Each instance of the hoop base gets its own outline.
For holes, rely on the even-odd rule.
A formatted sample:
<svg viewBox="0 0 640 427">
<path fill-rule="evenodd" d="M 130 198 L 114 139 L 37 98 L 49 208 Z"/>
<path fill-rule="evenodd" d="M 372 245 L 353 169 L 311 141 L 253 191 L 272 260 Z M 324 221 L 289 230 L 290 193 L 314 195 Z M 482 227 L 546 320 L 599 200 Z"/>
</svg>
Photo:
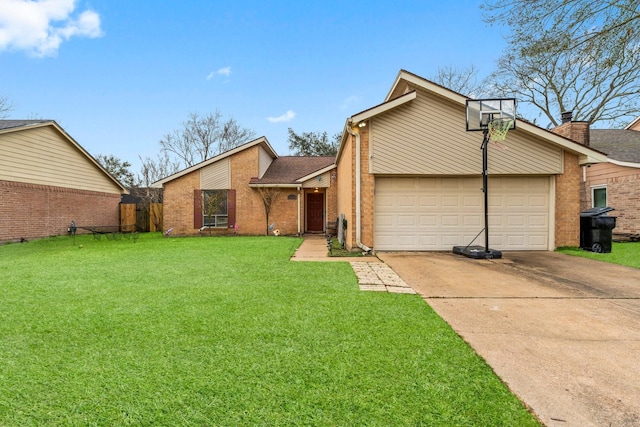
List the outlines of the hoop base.
<svg viewBox="0 0 640 427">
<path fill-rule="evenodd" d="M 492 249 L 485 250 L 485 247 L 479 246 L 453 246 L 453 253 L 462 255 L 469 258 L 476 259 L 502 259 L 502 252 L 498 250 Z"/>
</svg>

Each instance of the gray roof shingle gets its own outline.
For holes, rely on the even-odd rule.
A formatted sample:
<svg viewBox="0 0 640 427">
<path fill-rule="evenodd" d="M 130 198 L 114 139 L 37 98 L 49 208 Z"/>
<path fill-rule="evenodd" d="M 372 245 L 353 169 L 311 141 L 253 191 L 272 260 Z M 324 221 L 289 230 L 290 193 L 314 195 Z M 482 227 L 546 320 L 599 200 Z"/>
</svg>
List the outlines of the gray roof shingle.
<svg viewBox="0 0 640 427">
<path fill-rule="evenodd" d="M 51 122 L 53 120 L 0 120 L 0 130 L 22 127 L 31 125 L 36 124 Z"/>
<path fill-rule="evenodd" d="M 250 180 L 250 184 L 299 184 L 297 180 L 320 170 L 333 164 L 336 158 L 332 156 L 284 156 L 275 158 L 261 179 L 253 178 Z"/>
<path fill-rule="evenodd" d="M 627 130 L 623 129 L 590 129 L 590 147 L 599 151 L 606 153 L 610 159 L 625 162 L 640 163 L 640 131 Z"/>
</svg>

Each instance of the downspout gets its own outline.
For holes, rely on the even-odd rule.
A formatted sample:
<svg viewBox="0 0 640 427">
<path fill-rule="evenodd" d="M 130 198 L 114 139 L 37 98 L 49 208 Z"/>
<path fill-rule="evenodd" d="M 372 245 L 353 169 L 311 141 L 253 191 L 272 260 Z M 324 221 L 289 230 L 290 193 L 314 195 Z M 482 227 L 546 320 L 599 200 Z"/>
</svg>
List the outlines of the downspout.
<svg viewBox="0 0 640 427">
<path fill-rule="evenodd" d="M 355 137 L 356 149 L 356 180 L 355 184 L 356 200 L 356 220 L 355 218 L 356 245 L 366 252 L 370 252 L 373 250 L 361 242 L 361 154 L 360 150 L 361 140 L 359 132 L 354 132 L 351 127 L 352 123 L 350 119 L 346 128 L 349 134 Z"/>
<path fill-rule="evenodd" d="M 297 191 L 297 218 L 298 236 L 302 236 L 301 227 L 301 217 L 300 213 L 301 203 L 300 197 L 301 199 L 301 186 L 298 186 Z"/>
</svg>

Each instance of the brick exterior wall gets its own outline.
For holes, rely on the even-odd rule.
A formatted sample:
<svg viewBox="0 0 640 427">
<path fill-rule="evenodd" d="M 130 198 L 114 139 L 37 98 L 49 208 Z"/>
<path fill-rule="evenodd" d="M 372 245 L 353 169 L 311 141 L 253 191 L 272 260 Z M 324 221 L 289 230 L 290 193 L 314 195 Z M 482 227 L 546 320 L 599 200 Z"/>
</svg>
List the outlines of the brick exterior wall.
<svg viewBox="0 0 640 427">
<path fill-rule="evenodd" d="M 580 240 L 580 222 L 579 215 L 581 208 L 581 169 L 579 162 L 578 156 L 564 151 L 564 173 L 556 176 L 555 223 L 555 247 L 570 246 L 579 246 Z"/>
<path fill-rule="evenodd" d="M 572 121 L 564 123 L 557 127 L 551 130 L 552 132 L 586 146 L 589 146 L 590 136 L 590 127 L 589 122 Z"/>
<path fill-rule="evenodd" d="M 99 225 L 104 226 L 119 226 L 119 211 L 120 195 L 50 186 L 6 181 L 0 181 L 0 242 L 39 238 L 53 236 L 66 235 L 71 221 L 75 221 L 77 226 Z M 78 233 L 87 232 L 79 229 Z"/>
<path fill-rule="evenodd" d="M 172 235 L 197 235 L 200 231 L 194 227 L 194 189 L 200 188 L 200 171 L 195 171 L 164 184 L 163 196 L 163 231 L 171 230 Z"/>
<path fill-rule="evenodd" d="M 345 237 L 345 245 L 348 250 L 353 250 L 355 246 L 355 235 L 354 231 L 355 223 L 355 182 L 354 178 L 355 170 L 355 144 L 354 137 L 348 136 L 345 142 L 341 158 L 337 168 L 337 174 L 338 178 L 336 195 L 337 203 L 337 215 L 344 214 L 347 221 L 347 225 Z"/>
<path fill-rule="evenodd" d="M 585 195 L 582 205 L 582 210 L 592 208 L 592 186 L 606 186 L 607 196 L 607 205 L 615 209 L 610 215 L 617 217 L 616 227 L 613 231 L 614 236 L 617 234 L 622 236 L 630 234 L 640 234 L 640 171 L 636 168 L 627 167 L 608 163 L 592 165 L 587 171 L 587 177 Z"/>
<path fill-rule="evenodd" d="M 259 176 L 259 146 L 254 146 L 233 155 L 230 159 L 230 187 L 236 191 L 236 222 L 239 235 L 265 235 L 269 224 L 274 224 L 274 229 L 279 229 L 282 235 L 294 235 L 298 233 L 298 214 L 300 219 L 301 232 L 304 232 L 305 220 L 304 212 L 305 190 L 288 187 L 279 188 L 280 192 L 271 209 L 268 224 L 266 220 L 264 204 L 257 190 L 249 186 L 250 179 Z M 165 183 L 163 196 L 164 212 L 163 230 L 173 229 L 172 234 L 181 236 L 192 235 L 215 235 L 236 233 L 231 223 L 229 229 L 208 229 L 201 233 L 199 229 L 194 227 L 194 190 L 200 189 L 200 169 L 172 181 Z M 324 189 L 327 209 L 326 217 L 333 218 L 337 216 L 335 180 L 331 179 L 332 187 Z M 299 213 L 297 197 L 301 197 Z M 296 196 L 291 200 L 289 196 Z"/>
<path fill-rule="evenodd" d="M 358 129 L 361 136 L 361 213 L 361 242 L 372 249 L 374 245 L 374 213 L 375 191 L 375 176 L 369 173 L 369 130 L 371 120 L 367 126 Z"/>
</svg>

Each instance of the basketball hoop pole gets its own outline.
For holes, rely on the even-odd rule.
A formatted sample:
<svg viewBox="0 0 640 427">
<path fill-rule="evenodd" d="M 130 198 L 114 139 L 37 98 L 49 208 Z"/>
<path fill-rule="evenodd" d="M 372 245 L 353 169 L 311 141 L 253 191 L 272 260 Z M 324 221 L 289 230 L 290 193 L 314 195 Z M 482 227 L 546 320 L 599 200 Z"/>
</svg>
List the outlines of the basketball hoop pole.
<svg viewBox="0 0 640 427">
<path fill-rule="evenodd" d="M 482 151 L 483 177 L 484 208 L 484 220 L 485 242 L 485 254 L 489 254 L 489 234 L 488 211 L 488 149 L 489 137 L 488 128 L 483 131 L 484 139 L 481 147 Z"/>
</svg>

